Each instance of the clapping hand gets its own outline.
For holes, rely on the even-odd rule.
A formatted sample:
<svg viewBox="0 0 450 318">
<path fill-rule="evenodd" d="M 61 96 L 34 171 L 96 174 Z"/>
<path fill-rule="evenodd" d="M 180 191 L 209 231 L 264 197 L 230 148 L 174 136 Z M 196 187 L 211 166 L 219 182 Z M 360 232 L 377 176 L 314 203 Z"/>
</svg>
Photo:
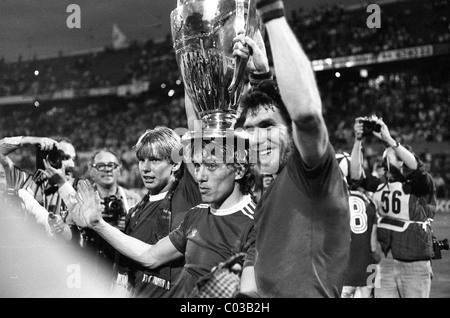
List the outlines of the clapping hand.
<svg viewBox="0 0 450 318">
<path fill-rule="evenodd" d="M 92 228 L 96 225 L 99 224 L 102 219 L 102 214 L 103 208 L 100 197 L 91 184 L 88 180 L 80 180 L 78 184 L 78 188 L 76 198 L 78 205 L 73 214 L 73 218 L 76 224 L 81 227 L 87 227 Z"/>
<path fill-rule="evenodd" d="M 54 233 L 58 234 L 63 232 L 64 231 L 66 226 L 67 226 L 64 222 L 61 216 L 61 215 L 54 214 L 53 212 L 49 212 L 48 221 L 49 224 L 51 228 L 51 232 Z"/>
</svg>

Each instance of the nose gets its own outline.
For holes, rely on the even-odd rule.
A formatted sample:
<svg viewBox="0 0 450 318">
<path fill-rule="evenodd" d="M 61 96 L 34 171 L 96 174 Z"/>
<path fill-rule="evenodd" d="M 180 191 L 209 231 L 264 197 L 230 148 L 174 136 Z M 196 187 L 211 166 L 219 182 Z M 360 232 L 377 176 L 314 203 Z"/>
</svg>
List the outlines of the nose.
<svg viewBox="0 0 450 318">
<path fill-rule="evenodd" d="M 250 146 L 253 148 L 258 148 L 258 146 L 266 142 L 267 138 L 267 130 L 262 128 L 254 127 L 252 127 L 247 130 L 249 134 L 249 138 Z"/>
<path fill-rule="evenodd" d="M 139 161 L 139 166 L 140 170 L 146 172 L 150 172 L 151 170 L 151 165 L 149 160 L 147 159 Z"/>
<path fill-rule="evenodd" d="M 104 172 L 110 173 L 111 172 L 115 169 L 114 168 L 106 166 Z"/>
<path fill-rule="evenodd" d="M 200 165 L 200 167 L 195 170 L 195 177 L 197 180 L 197 182 L 206 182 L 208 178 L 207 177 L 207 169 L 204 165 Z"/>
<path fill-rule="evenodd" d="M 63 161 L 63 164 L 65 168 L 69 167 L 73 168 L 75 167 L 75 163 L 73 159 L 71 158 L 69 159 L 67 159 Z"/>
</svg>

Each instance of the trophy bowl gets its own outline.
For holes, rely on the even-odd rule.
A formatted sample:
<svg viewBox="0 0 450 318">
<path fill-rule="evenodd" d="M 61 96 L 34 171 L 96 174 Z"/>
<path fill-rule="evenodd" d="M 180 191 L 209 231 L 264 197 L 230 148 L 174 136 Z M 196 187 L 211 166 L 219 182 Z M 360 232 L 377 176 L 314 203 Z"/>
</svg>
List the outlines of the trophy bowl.
<svg viewBox="0 0 450 318">
<path fill-rule="evenodd" d="M 262 24 L 256 12 L 256 5 L 254 0 L 179 0 L 177 8 L 171 12 L 171 29 L 173 44 L 177 62 L 187 95 L 191 100 L 198 116 L 202 121 L 202 136 L 222 136 L 226 134 L 226 130 L 233 129 L 237 119 L 237 108 L 244 89 L 244 80 L 247 60 L 233 56 L 233 40 L 239 32 L 243 32 L 248 36 L 252 37 Z"/>
</svg>

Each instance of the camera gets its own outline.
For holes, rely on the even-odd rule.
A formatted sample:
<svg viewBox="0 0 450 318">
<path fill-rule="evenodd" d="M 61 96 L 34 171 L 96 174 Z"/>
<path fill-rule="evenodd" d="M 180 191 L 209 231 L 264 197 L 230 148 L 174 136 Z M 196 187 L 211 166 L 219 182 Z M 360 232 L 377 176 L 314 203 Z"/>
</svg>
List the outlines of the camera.
<svg viewBox="0 0 450 318">
<path fill-rule="evenodd" d="M 440 240 L 439 240 L 434 236 L 432 237 L 433 245 L 433 250 L 434 254 L 433 259 L 442 259 L 441 249 L 442 250 L 449 250 L 449 244 L 448 239 Z"/>
<path fill-rule="evenodd" d="M 103 215 L 103 219 L 107 222 L 113 225 L 117 225 L 118 220 L 123 216 L 126 214 L 122 200 L 113 195 L 112 196 L 106 197 L 104 199 L 103 203 L 105 207 L 104 210 Z"/>
<path fill-rule="evenodd" d="M 381 130 L 381 125 L 379 124 L 375 121 L 376 117 L 377 116 L 372 116 L 370 117 L 365 117 L 359 122 L 363 123 L 363 136 L 368 136 L 372 135 L 372 132 L 380 132 Z"/>
<path fill-rule="evenodd" d="M 52 150 L 48 151 L 44 151 L 39 148 L 40 147 L 37 148 L 36 157 L 36 161 L 37 169 L 40 169 L 45 170 L 45 167 L 43 162 L 44 158 L 52 167 L 56 169 L 60 169 L 62 166 L 62 161 L 66 159 L 66 154 L 61 150 L 54 146 Z"/>
</svg>

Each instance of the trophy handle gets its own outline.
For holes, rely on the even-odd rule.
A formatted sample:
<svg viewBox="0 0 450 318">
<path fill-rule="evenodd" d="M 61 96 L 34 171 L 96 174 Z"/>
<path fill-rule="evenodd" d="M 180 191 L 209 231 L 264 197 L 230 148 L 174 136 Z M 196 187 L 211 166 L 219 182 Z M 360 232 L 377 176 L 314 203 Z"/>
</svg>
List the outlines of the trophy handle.
<svg viewBox="0 0 450 318">
<path fill-rule="evenodd" d="M 240 79 L 241 79 L 246 67 L 248 60 L 238 56 L 235 56 L 235 66 L 232 81 L 228 89 L 231 98 L 234 95 L 240 83 Z M 247 17 L 247 21 L 245 21 L 244 6 L 244 0 L 236 0 L 236 17 L 237 23 L 239 23 L 245 27 L 244 34 L 248 34 L 249 23 L 250 17 L 250 9 Z M 237 33 L 241 31 L 238 27 L 235 32 Z M 249 9 L 250 5 L 251 0 L 249 0 Z"/>
</svg>

